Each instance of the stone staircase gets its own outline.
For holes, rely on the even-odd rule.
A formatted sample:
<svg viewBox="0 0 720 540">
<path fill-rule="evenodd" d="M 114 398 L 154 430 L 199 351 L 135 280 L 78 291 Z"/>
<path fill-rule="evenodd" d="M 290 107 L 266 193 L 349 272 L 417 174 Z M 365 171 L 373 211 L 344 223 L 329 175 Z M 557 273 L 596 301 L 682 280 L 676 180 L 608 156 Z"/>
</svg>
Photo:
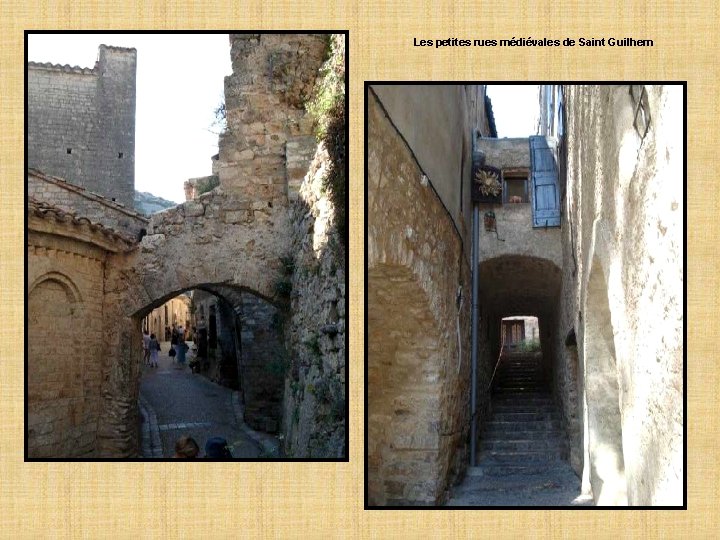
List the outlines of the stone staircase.
<svg viewBox="0 0 720 540">
<path fill-rule="evenodd" d="M 560 506 L 586 504 L 586 500 L 575 500 L 580 494 L 580 481 L 566 461 L 569 451 L 566 438 L 561 428 L 560 414 L 542 377 L 541 355 L 513 353 L 502 357 L 495 378 L 495 386 L 491 398 L 491 414 L 483 429 L 480 439 L 477 466 L 469 468 L 465 481 L 454 489 L 448 505 L 453 506 Z"/>
</svg>

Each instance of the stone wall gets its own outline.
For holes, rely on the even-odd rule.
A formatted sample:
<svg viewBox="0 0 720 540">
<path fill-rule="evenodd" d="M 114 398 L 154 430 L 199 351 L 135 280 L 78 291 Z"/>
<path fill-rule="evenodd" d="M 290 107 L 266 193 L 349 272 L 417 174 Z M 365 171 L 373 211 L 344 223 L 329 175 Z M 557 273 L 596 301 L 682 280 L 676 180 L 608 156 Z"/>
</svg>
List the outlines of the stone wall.
<svg viewBox="0 0 720 540">
<path fill-rule="evenodd" d="M 584 420 L 584 483 L 599 504 L 665 505 L 682 503 L 683 481 L 683 86 L 646 86 L 648 129 L 633 127 L 637 102 L 628 85 L 610 86 L 566 86 L 568 168 L 566 207 L 563 220 L 564 244 L 563 309 L 558 347 L 565 351 L 555 384 L 561 389 L 568 424 L 578 426 L 577 408 L 581 406 Z M 573 328 L 576 332 L 578 360 L 575 368 L 574 348 L 563 341 Z M 577 463 L 579 429 L 574 426 L 572 440 Z M 577 386 L 583 401 L 578 406 L 570 391 Z M 642 87 L 635 87 L 637 97 Z"/>
<path fill-rule="evenodd" d="M 241 353 L 238 365 L 244 408 L 244 421 L 254 429 L 271 433 L 278 433 L 280 426 L 284 385 L 284 377 L 289 355 L 284 346 L 282 331 L 283 327 L 282 312 L 270 303 L 250 294 L 243 294 L 241 308 Z"/>
<path fill-rule="evenodd" d="M 294 244 L 296 248 L 292 261 L 290 318 L 286 330 L 289 348 L 292 352 L 288 376 L 285 384 L 283 426 L 286 453 L 295 457 L 344 457 L 349 450 L 345 447 L 346 419 L 346 279 L 344 248 L 334 227 L 334 211 L 322 189 L 323 164 L 328 159 L 322 147 L 313 162 L 294 209 Z"/>
<path fill-rule="evenodd" d="M 221 135 L 218 171 L 221 186 L 228 192 L 239 192 L 256 201 L 266 201 L 270 203 L 283 203 L 288 198 L 288 179 L 286 175 L 286 143 L 292 138 L 312 135 L 313 121 L 303 107 L 311 95 L 326 48 L 326 37 L 321 34 L 230 34 L 233 74 L 225 79 L 225 100 L 227 111 L 227 131 Z"/>
<path fill-rule="evenodd" d="M 349 450 L 346 445 L 347 423 L 347 387 L 346 240 L 341 237 L 340 230 L 347 230 L 347 224 L 338 222 L 342 214 L 333 202 L 332 187 L 326 184 L 326 176 L 331 167 L 336 167 L 343 173 L 337 177 L 346 183 L 345 162 L 334 161 L 322 142 L 317 148 L 292 206 L 292 248 L 285 258 L 286 281 L 280 283 L 289 293 L 289 311 L 279 314 L 283 325 L 290 362 L 284 388 L 283 422 L 284 450 L 287 455 L 297 457 L 347 458 Z M 342 105 L 345 98 L 345 35 L 332 35 L 330 41 L 329 55 L 321 71 L 327 77 L 336 76 L 341 85 L 331 97 Z M 293 182 L 302 175 L 303 160 L 312 146 L 308 140 L 295 140 L 288 143 L 288 179 Z M 293 155 L 299 158 L 291 161 Z"/>
<path fill-rule="evenodd" d="M 27 88 L 28 98 L 28 165 L 50 175 L 57 176 L 123 204 L 128 210 L 133 208 L 134 192 L 135 95 L 136 50 L 100 45 L 98 59 L 93 69 L 28 62 Z"/>
<path fill-rule="evenodd" d="M 286 432 L 294 454 L 301 456 L 346 457 L 345 362 L 345 252 L 332 246 L 338 242 L 332 208 L 321 187 L 328 156 L 318 149 L 307 193 L 288 205 L 287 181 L 295 179 L 310 153 L 306 138 L 312 133 L 313 120 L 304 109 L 326 50 L 327 37 L 311 34 L 231 35 L 234 74 L 226 79 L 228 118 L 228 131 L 221 141 L 217 170 L 221 185 L 208 193 L 152 216 L 145 235 L 135 250 L 135 241 L 119 237 L 124 246 L 103 269 L 102 298 L 102 351 L 99 402 L 94 412 L 97 419 L 94 452 L 102 457 L 135 457 L 137 453 L 137 402 L 142 355 L 141 328 L 143 317 L 182 291 L 201 288 L 228 302 L 230 310 L 221 309 L 223 353 L 238 349 L 223 338 L 234 334 L 234 308 L 242 304 L 241 295 L 250 293 L 276 307 L 264 307 L 263 318 L 274 309 L 281 309 L 290 320 L 283 329 L 289 345 L 298 350 L 295 373 L 310 366 L 309 358 L 321 355 L 324 376 L 307 378 L 303 393 L 309 397 L 315 392 L 318 399 L 286 398 L 290 410 L 298 410 L 299 421 Z M 94 242 L 94 236 L 114 237 L 115 233 L 70 215 L 80 240 Z M 270 407 L 277 414 L 277 389 L 282 387 L 282 373 L 273 383 L 271 406 L 257 409 L 265 429 L 276 429 L 266 414 Z M 94 104 L 98 111 L 110 104 L 110 96 L 121 96 L 121 89 L 111 90 L 112 81 L 100 81 L 106 100 Z M 266 330 L 256 326 L 258 355 L 272 355 L 262 341 L 279 328 Z M 108 57 L 107 72 L 114 71 L 111 62 L 123 63 L 122 52 L 101 47 L 101 57 Z M 87 124 L 88 133 L 97 128 L 90 119 L 68 116 L 75 130 Z M 72 76 L 93 77 L 92 69 L 83 74 L 70 67 Z M 294 273 L 289 277 L 287 260 L 295 258 Z M 56 300 L 62 295 L 54 287 L 46 293 Z M 64 71 L 52 66 L 42 66 L 37 71 Z M 90 194 L 93 203 L 101 204 L 101 197 Z M 331 323 L 337 323 L 334 332 L 324 327 Z M 97 177 L 108 180 L 113 175 L 102 173 Z M 291 303 L 289 286 L 297 292 Z M 46 189 L 38 195 L 56 196 Z M 31 124 L 37 134 L 43 126 Z M 315 278 L 305 279 L 313 268 Z M 129 79 L 127 72 L 119 80 Z M 84 196 L 78 189 L 73 195 Z"/>
<path fill-rule="evenodd" d="M 39 171 L 32 169 L 28 171 L 27 184 L 28 196 L 49 202 L 67 212 L 73 212 L 131 237 L 138 237 L 143 229 L 147 230 L 149 222 L 147 218 L 134 211 L 132 207 L 128 208 L 103 196 L 59 178 L 43 174 Z"/>
<path fill-rule="evenodd" d="M 370 504 L 430 505 L 444 501 L 447 487 L 463 475 L 468 461 L 470 353 L 469 343 L 470 296 L 469 269 L 462 242 L 442 202 L 428 184 L 424 185 L 419 164 L 371 92 L 368 98 L 368 406 L 368 492 Z M 435 130 L 448 129 L 450 125 L 438 124 Z M 456 302 L 459 290 L 463 296 L 458 306 Z M 405 89 L 410 95 L 415 87 Z"/>
</svg>

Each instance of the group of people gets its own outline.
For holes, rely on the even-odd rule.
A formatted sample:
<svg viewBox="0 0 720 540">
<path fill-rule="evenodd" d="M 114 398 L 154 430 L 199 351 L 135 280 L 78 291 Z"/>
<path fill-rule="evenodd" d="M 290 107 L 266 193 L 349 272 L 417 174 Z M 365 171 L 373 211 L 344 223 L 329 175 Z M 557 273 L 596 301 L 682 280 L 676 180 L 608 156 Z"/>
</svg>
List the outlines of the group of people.
<svg viewBox="0 0 720 540">
<path fill-rule="evenodd" d="M 227 440 L 221 437 L 212 437 L 207 440 L 205 447 L 205 458 L 211 459 L 232 458 L 232 455 L 228 446 Z M 198 444 L 192 437 L 187 436 L 183 436 L 176 441 L 175 448 L 175 454 L 172 458 L 189 459 L 193 459 L 197 458 L 200 451 Z"/>
<path fill-rule="evenodd" d="M 184 327 L 173 324 L 170 336 L 171 349 L 169 355 L 177 358 L 177 362 L 183 367 L 186 357 L 186 353 L 189 348 L 185 341 L 185 332 Z M 158 368 L 158 353 L 161 352 L 161 346 L 154 333 L 148 334 L 146 327 L 143 331 L 143 357 L 145 366 Z"/>
</svg>

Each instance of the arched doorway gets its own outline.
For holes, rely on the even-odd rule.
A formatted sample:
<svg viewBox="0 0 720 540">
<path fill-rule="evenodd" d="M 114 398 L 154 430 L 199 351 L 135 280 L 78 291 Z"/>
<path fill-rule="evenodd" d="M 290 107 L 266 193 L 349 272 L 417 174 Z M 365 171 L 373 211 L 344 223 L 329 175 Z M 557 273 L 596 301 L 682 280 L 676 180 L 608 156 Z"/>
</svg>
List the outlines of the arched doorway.
<svg viewBox="0 0 720 540">
<path fill-rule="evenodd" d="M 201 284 L 189 291 L 175 291 L 159 298 L 136 313 L 132 319 L 138 322 L 146 319 L 148 313 L 160 306 L 168 306 L 168 297 L 176 299 L 178 292 L 188 295 L 190 299 L 192 325 L 187 329 L 188 365 L 181 365 L 166 358 L 160 364 L 160 377 L 154 376 L 158 372 L 144 366 L 140 371 L 140 398 L 152 409 L 161 425 L 168 426 L 165 433 L 161 428 L 160 437 L 166 452 L 172 447 L 172 441 L 181 431 L 203 433 L 202 437 L 209 437 L 208 426 L 200 420 L 211 413 L 220 418 L 219 423 L 226 422 L 229 414 L 223 415 L 216 411 L 202 413 L 202 408 L 215 407 L 209 403 L 226 389 L 237 392 L 231 397 L 242 410 L 242 420 L 253 429 L 269 434 L 275 434 L 280 430 L 285 375 L 289 365 L 282 328 L 278 321 L 287 316 L 284 306 L 274 304 L 247 289 L 223 284 Z M 186 394 L 195 396 L 193 407 L 181 407 L 177 402 L 190 399 L 176 392 L 167 384 L 173 380 L 186 387 Z M 217 385 L 218 389 L 203 390 L 193 381 L 197 377 Z M 229 405 L 228 397 L 219 407 L 224 408 Z M 167 352 L 171 344 L 165 343 L 161 346 Z"/>
</svg>

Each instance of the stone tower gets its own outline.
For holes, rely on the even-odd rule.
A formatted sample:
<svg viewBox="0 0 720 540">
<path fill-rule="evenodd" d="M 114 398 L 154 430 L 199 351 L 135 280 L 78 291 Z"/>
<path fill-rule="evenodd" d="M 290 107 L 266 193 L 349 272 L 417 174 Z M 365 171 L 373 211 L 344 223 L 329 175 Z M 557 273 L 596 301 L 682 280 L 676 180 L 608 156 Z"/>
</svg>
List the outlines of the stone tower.
<svg viewBox="0 0 720 540">
<path fill-rule="evenodd" d="M 27 103 L 28 111 L 28 166 L 65 180 L 132 208 L 134 197 L 134 168 L 137 49 L 101 45 L 95 65 L 93 69 L 32 62 L 28 63 Z"/>
</svg>

